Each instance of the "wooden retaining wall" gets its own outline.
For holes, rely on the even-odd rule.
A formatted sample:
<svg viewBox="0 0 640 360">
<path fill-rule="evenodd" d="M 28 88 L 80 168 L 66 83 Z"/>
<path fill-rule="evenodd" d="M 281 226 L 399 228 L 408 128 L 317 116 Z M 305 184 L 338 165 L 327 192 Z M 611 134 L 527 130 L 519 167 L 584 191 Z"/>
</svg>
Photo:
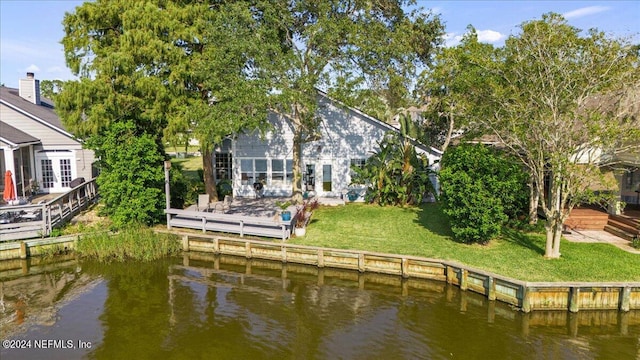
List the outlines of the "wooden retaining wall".
<svg viewBox="0 0 640 360">
<path fill-rule="evenodd" d="M 604 283 L 582 282 L 527 282 L 509 278 L 453 262 L 436 259 L 352 250 L 324 248 L 275 242 L 242 239 L 211 235 L 158 230 L 158 232 L 171 233 L 181 237 L 183 250 L 187 252 L 200 252 L 274 261 L 291 264 L 312 265 L 322 269 L 338 269 L 351 270 L 361 273 L 371 273 L 391 275 L 397 279 L 424 279 L 444 282 L 457 286 L 462 290 L 476 293 L 486 296 L 488 300 L 496 300 L 510 305 L 526 313 L 541 310 L 560 310 L 574 312 L 581 310 L 617 310 L 625 312 L 632 310 L 640 310 L 640 282 L 610 282 Z M 22 259 L 54 250 L 75 250 L 79 235 L 54 238 L 39 239 L 8 243 L 0 243 L 0 260 Z"/>
<path fill-rule="evenodd" d="M 183 250 L 238 256 L 250 259 L 260 259 L 316 266 L 320 268 L 333 268 L 392 275 L 409 278 L 443 281 L 457 286 L 466 291 L 470 291 L 484 295 L 490 300 L 496 300 L 513 306 L 525 312 L 544 310 L 561 310 L 575 312 L 582 310 L 615 310 L 626 311 L 640 309 L 640 282 L 610 282 L 604 283 L 582 282 L 526 282 L 491 273 L 453 262 L 435 259 L 352 250 L 324 248 L 283 243 L 241 239 L 202 234 L 171 232 L 181 237 Z"/>
<path fill-rule="evenodd" d="M 65 250 L 74 250 L 79 239 L 78 235 L 51 238 L 27 240 L 2 243 L 0 243 L 0 262 L 0 269 L 4 268 L 3 267 L 4 260 L 19 259 L 23 259 L 44 254 L 50 251 Z"/>
</svg>

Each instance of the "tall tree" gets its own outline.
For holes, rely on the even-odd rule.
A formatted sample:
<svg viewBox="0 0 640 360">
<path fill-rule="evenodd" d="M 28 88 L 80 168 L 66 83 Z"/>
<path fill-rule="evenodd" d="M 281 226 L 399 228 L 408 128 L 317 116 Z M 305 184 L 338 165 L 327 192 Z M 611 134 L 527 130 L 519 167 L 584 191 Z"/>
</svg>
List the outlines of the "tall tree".
<svg viewBox="0 0 640 360">
<path fill-rule="evenodd" d="M 320 120 L 316 117 L 317 99 L 316 88 L 340 89 L 345 97 L 363 87 L 382 89 L 394 94 L 391 98 L 401 98 L 415 78 L 418 66 L 429 61 L 434 48 L 441 39 L 443 28 L 439 18 L 417 10 L 407 14 L 404 9 L 415 2 L 400 0 L 343 1 L 335 0 L 309 0 L 303 1 L 278 1 L 276 6 L 279 16 L 274 26 L 284 37 L 283 53 L 276 58 L 279 72 L 276 88 L 280 93 L 277 111 L 291 122 L 294 131 L 293 148 L 293 200 L 302 199 L 301 184 L 302 174 L 301 147 L 304 143 L 319 138 L 318 128 Z"/>
<path fill-rule="evenodd" d="M 506 41 L 499 71 L 500 82 L 495 84 L 491 98 L 477 99 L 493 104 L 494 116 L 485 118 L 483 125 L 490 129 L 527 167 L 540 198 L 540 205 L 546 217 L 546 242 L 545 257 L 560 258 L 560 241 L 563 224 L 572 208 L 588 194 L 589 178 L 598 173 L 598 168 L 606 163 L 607 155 L 613 155 L 618 151 L 640 146 L 640 118 L 620 108 L 631 87 L 637 86 L 640 77 L 638 58 L 630 43 L 623 39 L 613 39 L 596 30 L 590 30 L 586 36 L 580 36 L 580 30 L 569 25 L 559 14 L 544 14 L 542 19 L 523 23 L 521 34 L 511 37 Z M 547 175 L 549 182 L 545 190 Z"/>
<path fill-rule="evenodd" d="M 494 74 L 486 69 L 495 63 L 495 50 L 492 45 L 479 43 L 474 27 L 469 27 L 460 44 L 454 47 L 447 47 L 439 48 L 432 64 L 421 74 L 415 93 L 422 103 L 422 116 L 425 120 L 423 125 L 426 143 L 439 149 L 444 152 L 450 143 L 453 136 L 460 131 L 464 131 L 466 137 L 478 136 L 482 132 L 476 126 L 483 117 L 491 116 L 491 110 L 482 102 L 474 101 L 480 98 L 486 98 L 487 84 L 492 81 Z"/>
<path fill-rule="evenodd" d="M 159 153 L 164 154 L 163 137 L 191 131 L 200 142 L 203 152 L 203 165 L 205 172 L 206 191 L 215 199 L 216 193 L 213 177 L 211 151 L 225 136 L 236 133 L 242 129 L 258 127 L 265 123 L 269 85 L 259 75 L 260 61 L 273 53 L 267 46 L 280 44 L 269 39 L 278 34 L 262 24 L 263 8 L 260 1 L 217 1 L 213 2 L 157 0 L 137 1 L 116 0 L 112 1 L 99 0 L 77 7 L 75 12 L 66 14 L 64 24 L 66 34 L 63 41 L 67 63 L 74 74 L 80 76 L 80 80 L 66 83 L 57 99 L 57 108 L 66 126 L 79 137 L 99 136 L 115 122 L 132 121 L 137 135 L 148 134 L 155 139 Z"/>
</svg>

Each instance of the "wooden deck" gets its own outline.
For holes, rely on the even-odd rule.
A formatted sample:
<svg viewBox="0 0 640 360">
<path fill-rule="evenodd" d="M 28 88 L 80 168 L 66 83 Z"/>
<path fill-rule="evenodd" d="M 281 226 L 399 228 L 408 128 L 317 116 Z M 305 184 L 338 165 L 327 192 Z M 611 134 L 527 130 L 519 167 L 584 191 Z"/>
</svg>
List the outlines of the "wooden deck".
<svg viewBox="0 0 640 360">
<path fill-rule="evenodd" d="M 630 241 L 635 237 L 640 236 L 640 211 L 634 210 L 626 210 L 622 215 L 611 215 L 602 210 L 587 207 L 583 207 L 573 209 L 569 217 L 565 222 L 565 225 L 568 230 L 598 230 L 605 231 L 616 236 Z"/>
<path fill-rule="evenodd" d="M 91 179 L 62 194 L 50 194 L 39 196 L 31 200 L 31 204 L 15 206 L 0 206 L 0 242 L 14 240 L 28 239 L 49 236 L 54 228 L 62 225 L 95 202 L 98 196 L 98 191 L 95 179 Z"/>
<path fill-rule="evenodd" d="M 209 231 L 238 234 L 242 237 L 246 235 L 279 238 L 284 241 L 291 237 L 291 233 L 293 228 L 292 220 L 283 221 L 277 214 L 271 215 L 269 210 L 264 208 L 248 208 L 254 212 L 246 215 L 237 208 L 226 213 L 220 213 L 204 211 L 172 209 L 164 210 L 168 216 L 167 223 L 167 230 L 175 227 L 182 228 L 202 230 L 203 234 Z M 292 210 L 292 218 L 294 214 L 295 210 Z"/>
</svg>

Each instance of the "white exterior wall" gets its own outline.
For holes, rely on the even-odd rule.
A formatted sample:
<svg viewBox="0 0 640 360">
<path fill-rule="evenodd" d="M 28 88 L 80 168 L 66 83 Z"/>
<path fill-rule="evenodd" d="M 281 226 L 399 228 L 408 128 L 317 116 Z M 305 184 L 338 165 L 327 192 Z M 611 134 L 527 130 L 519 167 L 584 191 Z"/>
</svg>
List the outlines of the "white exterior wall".
<svg viewBox="0 0 640 360">
<path fill-rule="evenodd" d="M 77 149 L 81 148 L 81 144 L 68 136 L 34 120 L 0 103 L 0 117 L 3 122 L 40 140 L 43 146 L 64 146 L 68 149 L 72 148 Z"/>
<path fill-rule="evenodd" d="M 3 122 L 36 138 L 40 139 L 41 145 L 34 146 L 31 168 L 34 172 L 37 180 L 40 185 L 40 191 L 54 193 L 67 191 L 70 188 L 62 186 L 60 170 L 60 159 L 69 159 L 71 167 L 71 179 L 78 177 L 83 177 L 87 180 L 91 179 L 91 165 L 94 160 L 93 152 L 89 150 L 83 149 L 81 143 L 60 132 L 45 125 L 21 113 L 0 103 L 0 117 Z M 43 187 L 43 178 L 41 161 L 45 159 L 52 160 L 52 164 L 54 169 L 54 185 L 50 188 Z M 7 169 L 13 168 L 12 163 L 6 162 Z"/>
<path fill-rule="evenodd" d="M 378 143 L 389 129 L 376 121 L 352 110 L 340 107 L 324 96 L 320 96 L 317 114 L 323 119 L 319 128 L 321 139 L 303 144 L 302 152 L 302 171 L 306 172 L 306 164 L 315 165 L 315 191 L 319 196 L 338 197 L 345 193 L 351 181 L 350 170 L 351 159 L 366 159 L 379 149 Z M 262 137 L 257 133 L 240 135 L 233 144 L 233 174 L 234 192 L 236 196 L 255 196 L 252 184 L 242 184 L 240 167 L 243 159 L 267 159 L 267 183 L 264 189 L 265 196 L 291 196 L 291 182 L 277 185 L 271 182 L 271 159 L 293 159 L 293 130 L 289 122 L 275 114 L 271 114 L 268 119 L 274 128 Z M 331 192 L 323 191 L 323 168 L 326 164 L 331 166 Z M 433 154 L 427 153 L 431 164 L 440 157 Z"/>
</svg>

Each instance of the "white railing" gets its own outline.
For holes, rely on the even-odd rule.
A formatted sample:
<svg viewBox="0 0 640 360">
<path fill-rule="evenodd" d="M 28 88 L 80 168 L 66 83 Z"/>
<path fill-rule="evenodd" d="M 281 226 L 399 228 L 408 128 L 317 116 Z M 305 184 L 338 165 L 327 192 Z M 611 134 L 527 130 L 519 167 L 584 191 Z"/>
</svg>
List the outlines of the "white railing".
<svg viewBox="0 0 640 360">
<path fill-rule="evenodd" d="M 81 184 L 62 194 L 44 203 L 13 206 L 4 206 L 0 207 L 0 241 L 24 239 L 49 236 L 54 228 L 63 224 L 80 212 L 96 201 L 98 194 L 95 178 Z"/>
</svg>

